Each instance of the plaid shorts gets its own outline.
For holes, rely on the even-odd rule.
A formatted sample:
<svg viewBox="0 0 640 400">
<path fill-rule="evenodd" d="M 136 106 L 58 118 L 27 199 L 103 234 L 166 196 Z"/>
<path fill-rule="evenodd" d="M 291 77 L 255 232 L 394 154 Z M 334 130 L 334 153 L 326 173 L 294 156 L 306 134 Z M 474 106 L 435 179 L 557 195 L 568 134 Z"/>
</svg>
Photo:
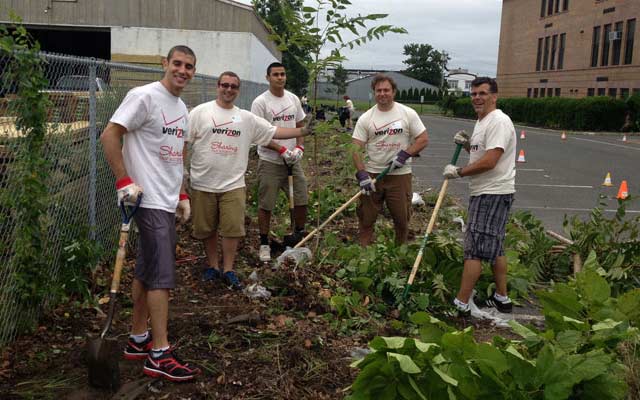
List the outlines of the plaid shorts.
<svg viewBox="0 0 640 400">
<path fill-rule="evenodd" d="M 139 233 L 138 251 L 134 273 L 135 278 L 142 282 L 146 290 L 161 289 L 172 289 L 176 287 L 175 265 L 177 236 L 175 226 L 175 214 L 163 210 L 155 209 L 139 208 L 134 217 Z"/>
<path fill-rule="evenodd" d="M 514 194 L 485 194 L 483 195 L 470 197 L 468 213 L 467 229 L 464 242 L 464 260 L 471 259 L 482 260 L 494 263 L 496 258 L 504 255 L 504 251 L 503 247 L 506 231 L 506 225 L 514 198 Z"/>
</svg>

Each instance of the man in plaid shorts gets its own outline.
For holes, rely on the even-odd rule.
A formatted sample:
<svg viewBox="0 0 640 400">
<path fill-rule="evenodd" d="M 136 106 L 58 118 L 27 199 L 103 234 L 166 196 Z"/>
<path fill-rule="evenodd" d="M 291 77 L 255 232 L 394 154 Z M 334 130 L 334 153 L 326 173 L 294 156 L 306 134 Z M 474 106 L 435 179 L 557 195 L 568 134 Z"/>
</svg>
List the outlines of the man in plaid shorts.
<svg viewBox="0 0 640 400">
<path fill-rule="evenodd" d="M 464 243 L 464 269 L 459 292 L 454 300 L 454 304 L 461 315 L 470 315 L 469 301 L 474 287 L 482 272 L 482 260 L 492 264 L 496 288 L 485 304 L 505 313 L 512 312 L 512 305 L 507 292 L 507 262 L 503 247 L 506 226 L 515 191 L 516 132 L 511 119 L 496 107 L 498 88 L 495 80 L 487 77 L 478 77 L 471 82 L 472 105 L 478 116 L 471 138 L 463 133 L 458 133 L 454 138 L 455 143 L 463 145 L 470 154 L 469 162 L 464 168 L 449 164 L 445 168 L 443 174 L 445 178 L 452 179 L 470 176 L 470 194 L 467 227 Z"/>
</svg>

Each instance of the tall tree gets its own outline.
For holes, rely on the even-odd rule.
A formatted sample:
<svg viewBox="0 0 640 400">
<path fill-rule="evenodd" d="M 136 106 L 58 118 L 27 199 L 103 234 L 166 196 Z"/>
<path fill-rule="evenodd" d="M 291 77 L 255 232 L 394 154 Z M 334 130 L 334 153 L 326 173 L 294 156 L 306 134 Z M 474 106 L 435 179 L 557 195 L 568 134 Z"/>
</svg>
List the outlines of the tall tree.
<svg viewBox="0 0 640 400">
<path fill-rule="evenodd" d="M 282 63 L 285 67 L 287 72 L 287 79 L 286 88 L 297 95 L 301 95 L 306 92 L 309 82 L 309 73 L 304 63 L 311 61 L 310 48 L 301 45 L 293 44 L 282 51 Z M 303 4 L 303 0 L 254 0 L 253 5 L 254 9 L 271 31 L 277 35 L 286 38 L 288 34 L 289 29 L 286 16 L 289 9 L 297 12 L 301 11 Z"/>
<path fill-rule="evenodd" d="M 409 76 L 414 78 L 431 84 L 438 87 L 442 87 L 444 72 L 447 68 L 447 64 L 450 58 L 446 51 L 438 51 L 428 44 L 422 44 L 412 43 L 404 46 L 402 54 L 409 57 L 402 62 L 408 66 L 403 72 Z"/>
<path fill-rule="evenodd" d="M 347 83 L 348 75 L 347 70 L 343 68 L 341 64 L 335 68 L 333 77 L 331 78 L 331 82 L 336 89 L 336 104 L 340 96 L 345 94 L 347 89 L 348 84 Z"/>
</svg>

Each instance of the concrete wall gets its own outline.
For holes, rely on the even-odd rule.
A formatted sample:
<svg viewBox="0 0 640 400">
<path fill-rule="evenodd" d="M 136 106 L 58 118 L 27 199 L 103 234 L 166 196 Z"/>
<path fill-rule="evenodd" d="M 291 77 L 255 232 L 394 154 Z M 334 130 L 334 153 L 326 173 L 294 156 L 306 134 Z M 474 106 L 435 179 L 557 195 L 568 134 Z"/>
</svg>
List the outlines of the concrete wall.
<svg viewBox="0 0 640 400">
<path fill-rule="evenodd" d="M 589 88 L 595 89 L 602 88 L 609 94 L 609 89 L 616 89 L 619 97 L 621 88 L 640 90 L 640 0 L 609 0 L 605 1 L 581 0 L 570 0 L 568 10 L 541 17 L 541 0 L 503 0 L 497 79 L 502 97 L 526 97 L 528 89 L 552 89 L 553 94 L 559 88 L 562 97 L 585 97 Z M 624 21 L 622 52 L 624 57 L 624 39 L 626 35 L 627 20 L 636 18 L 636 26 L 633 50 L 633 62 L 629 65 L 591 67 L 591 56 L 593 27 Z M 563 68 L 559 70 L 536 71 L 538 39 L 566 33 L 566 42 Z M 602 37 L 599 51 L 602 52 Z"/>
<path fill-rule="evenodd" d="M 267 65 L 277 60 L 271 53 L 253 34 L 244 32 L 218 32 L 132 27 L 113 27 L 112 31 L 111 50 L 113 60 L 121 62 L 145 63 L 158 65 L 162 56 L 175 44 L 185 44 L 193 49 L 197 57 L 196 72 L 216 76 L 227 70 L 235 71 L 244 80 L 263 82 Z"/>
<path fill-rule="evenodd" d="M 275 58 L 280 58 L 281 54 L 274 43 L 268 39 L 269 32 L 250 6 L 230 0 L 88 0 L 66 1 L 36 0 L 2 0 L 0 8 L 0 22 L 9 22 L 9 10 L 14 10 L 23 20 L 25 24 L 51 25 L 62 26 L 67 25 L 105 27 L 113 26 L 158 28 L 231 32 L 251 32 Z"/>
<path fill-rule="evenodd" d="M 347 94 L 351 99 L 361 101 L 369 101 L 369 94 L 372 93 L 371 86 L 372 75 L 364 78 L 352 81 L 347 86 Z M 398 91 L 412 89 L 423 89 L 438 90 L 437 87 L 409 77 L 397 72 L 385 72 L 384 74 L 393 78 L 398 87 Z M 333 99 L 336 97 L 334 85 L 327 82 L 319 82 L 318 91 L 318 98 L 324 98 Z M 326 93 L 327 89 L 331 90 L 332 93 Z"/>
</svg>

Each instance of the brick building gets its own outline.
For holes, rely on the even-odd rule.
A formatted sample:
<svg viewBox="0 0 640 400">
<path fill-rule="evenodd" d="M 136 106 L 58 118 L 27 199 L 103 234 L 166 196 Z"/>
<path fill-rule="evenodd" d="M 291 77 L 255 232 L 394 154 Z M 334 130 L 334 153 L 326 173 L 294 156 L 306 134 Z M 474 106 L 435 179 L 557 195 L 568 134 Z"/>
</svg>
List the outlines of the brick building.
<svg viewBox="0 0 640 400">
<path fill-rule="evenodd" d="M 626 97 L 633 92 L 640 92 L 640 40 L 638 29 L 640 17 L 640 0 L 503 0 L 499 53 L 497 75 L 501 97 L 546 97 L 553 96 L 572 97 L 598 96 Z"/>
</svg>

